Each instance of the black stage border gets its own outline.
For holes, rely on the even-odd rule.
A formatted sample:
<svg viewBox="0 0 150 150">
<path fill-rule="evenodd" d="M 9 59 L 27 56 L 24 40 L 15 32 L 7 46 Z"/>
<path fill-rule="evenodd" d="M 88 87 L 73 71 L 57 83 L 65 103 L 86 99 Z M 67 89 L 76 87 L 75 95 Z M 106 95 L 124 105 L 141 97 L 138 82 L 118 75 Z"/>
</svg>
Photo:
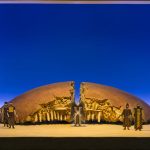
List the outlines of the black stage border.
<svg viewBox="0 0 150 150">
<path fill-rule="evenodd" d="M 88 150 L 112 150 L 110 149 L 119 150 L 150 150 L 150 137 L 146 138 L 142 137 L 131 137 L 133 138 L 127 137 L 93 137 L 69 137 L 65 138 L 57 137 L 12 137 L 7 138 L 1 137 L 0 140 L 0 150 L 31 150 L 29 149 L 37 150 L 49 150 L 47 149 L 53 150 L 57 150 L 55 149 L 62 150 Z"/>
</svg>

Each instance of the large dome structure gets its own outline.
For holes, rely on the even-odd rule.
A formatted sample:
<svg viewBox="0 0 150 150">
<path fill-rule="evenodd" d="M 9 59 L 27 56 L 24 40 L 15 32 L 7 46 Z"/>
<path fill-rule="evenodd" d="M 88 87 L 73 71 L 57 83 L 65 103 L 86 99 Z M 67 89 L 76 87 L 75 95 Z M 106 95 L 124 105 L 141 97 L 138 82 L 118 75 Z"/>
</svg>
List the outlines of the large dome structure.
<svg viewBox="0 0 150 150">
<path fill-rule="evenodd" d="M 72 107 L 75 102 L 75 96 L 74 81 L 69 81 L 67 82 L 61 82 L 47 85 L 36 88 L 29 91 L 15 98 L 11 101 L 15 107 L 18 115 L 17 122 L 21 123 L 30 122 L 35 122 L 33 123 L 39 122 L 43 123 L 44 122 L 51 122 L 62 121 L 71 122 L 72 116 Z M 138 104 L 143 108 L 144 112 L 144 118 L 145 122 L 150 121 L 150 106 L 144 102 L 144 101 L 137 97 L 116 88 L 99 84 L 86 82 L 82 82 L 80 88 L 80 102 L 83 104 L 84 108 L 83 110 L 84 112 L 83 118 L 84 116 L 85 121 L 91 121 L 102 122 L 100 121 L 113 122 L 122 121 L 121 117 L 119 117 L 125 107 L 126 103 L 129 103 L 131 109 L 134 114 L 133 109 Z"/>
</svg>

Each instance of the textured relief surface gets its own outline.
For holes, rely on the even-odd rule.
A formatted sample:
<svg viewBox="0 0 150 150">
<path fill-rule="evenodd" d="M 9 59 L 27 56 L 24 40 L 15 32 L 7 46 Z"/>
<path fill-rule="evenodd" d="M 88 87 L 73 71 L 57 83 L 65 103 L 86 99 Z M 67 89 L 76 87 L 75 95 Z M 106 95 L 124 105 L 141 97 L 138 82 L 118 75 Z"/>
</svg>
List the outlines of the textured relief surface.
<svg viewBox="0 0 150 150">
<path fill-rule="evenodd" d="M 132 95 L 120 90 L 109 86 L 105 86 L 100 84 L 86 82 L 82 82 L 80 88 L 80 99 L 85 105 L 84 112 L 85 110 L 85 119 L 88 120 L 100 122 L 101 120 L 109 122 L 113 122 L 122 121 L 119 117 L 125 107 L 126 103 L 129 103 L 131 109 L 133 110 L 133 108 L 137 106 L 138 103 L 144 110 L 144 120 L 146 123 L 149 119 L 150 121 L 150 106 L 140 99 Z"/>
<path fill-rule="evenodd" d="M 36 122 L 55 121 L 69 121 L 70 119 L 70 110 L 72 101 L 74 101 L 74 82 L 70 81 L 72 82 L 62 82 L 48 85 L 39 87 L 27 92 L 12 100 L 12 102 L 15 106 L 19 117 L 17 120 L 18 122 L 22 122 L 22 123 L 30 121 L 32 122 Z"/>
<path fill-rule="evenodd" d="M 89 121 L 95 121 L 100 122 L 101 120 L 103 121 L 110 122 L 114 122 L 121 121 L 121 118 L 118 116 L 120 116 L 122 112 L 122 108 L 120 107 L 118 107 L 111 105 L 110 101 L 106 99 L 102 100 L 97 99 L 93 99 L 87 98 L 87 100 L 85 102 L 85 112 L 86 120 Z"/>
<path fill-rule="evenodd" d="M 48 122 L 52 121 L 50 122 L 57 121 L 63 121 L 70 122 L 71 108 L 70 110 L 71 106 L 71 97 L 54 97 L 56 98 L 52 101 L 47 103 L 40 104 L 41 108 L 37 111 L 33 113 L 28 116 L 27 117 L 26 121 L 29 122 L 35 122 L 33 123 L 40 122 Z"/>
</svg>

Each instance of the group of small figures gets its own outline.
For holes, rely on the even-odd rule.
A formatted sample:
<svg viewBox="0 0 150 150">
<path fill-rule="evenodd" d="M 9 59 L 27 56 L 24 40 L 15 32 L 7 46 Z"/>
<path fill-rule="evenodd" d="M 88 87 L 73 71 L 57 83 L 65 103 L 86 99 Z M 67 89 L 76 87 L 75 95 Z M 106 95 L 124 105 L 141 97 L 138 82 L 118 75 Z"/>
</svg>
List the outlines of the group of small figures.
<svg viewBox="0 0 150 150">
<path fill-rule="evenodd" d="M 1 109 L 2 119 L 4 126 L 4 127 L 15 128 L 15 117 L 17 117 L 16 111 L 15 108 L 12 103 L 5 102 L 3 108 Z"/>
<path fill-rule="evenodd" d="M 135 107 L 134 110 L 134 115 L 133 113 L 134 117 L 134 129 L 136 130 L 140 130 L 141 132 L 143 121 L 144 121 L 143 118 L 143 109 L 139 106 L 141 105 L 137 105 L 136 109 Z M 125 108 L 120 116 L 121 117 L 122 115 L 123 119 L 123 125 L 125 131 L 127 127 L 128 131 L 130 126 L 131 126 L 132 120 L 132 112 L 130 108 L 129 109 L 129 105 L 127 102 L 126 107 L 127 108 Z"/>
<path fill-rule="evenodd" d="M 129 105 L 127 102 L 126 107 L 118 118 L 122 117 L 123 119 L 123 124 L 124 130 L 128 129 L 129 131 L 133 120 L 132 117 L 132 112 L 130 108 L 129 109 Z M 139 106 L 141 105 L 137 105 L 136 109 L 135 107 L 134 110 L 134 129 L 137 130 L 141 131 L 143 122 L 143 109 Z M 74 109 L 74 116 L 73 118 L 74 122 L 74 126 L 81 126 L 81 124 L 84 120 L 82 119 L 85 117 L 81 116 L 84 114 L 80 113 L 83 111 L 83 107 L 81 106 L 75 106 Z"/>
</svg>

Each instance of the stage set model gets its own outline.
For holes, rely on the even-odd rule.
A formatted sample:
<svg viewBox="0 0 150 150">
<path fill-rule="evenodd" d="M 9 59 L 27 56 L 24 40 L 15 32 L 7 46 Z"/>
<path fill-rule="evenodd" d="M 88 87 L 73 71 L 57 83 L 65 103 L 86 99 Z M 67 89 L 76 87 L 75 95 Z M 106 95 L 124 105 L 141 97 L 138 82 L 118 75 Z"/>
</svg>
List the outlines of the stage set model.
<svg viewBox="0 0 150 150">
<path fill-rule="evenodd" d="M 21 124 L 28 123 L 34 124 L 39 123 L 43 124 L 44 123 L 70 123 L 74 122 L 75 124 L 88 123 L 102 123 L 100 122 L 113 123 L 122 122 L 122 117 L 119 117 L 122 113 L 127 103 L 130 105 L 130 109 L 133 110 L 138 104 L 144 111 L 144 117 L 143 115 L 144 122 L 150 122 L 150 106 L 140 99 L 132 95 L 118 89 L 109 86 L 105 86 L 100 84 L 85 82 L 80 83 L 80 92 L 79 103 L 77 104 L 75 100 L 75 86 L 73 81 L 68 82 L 63 82 L 51 84 L 39 87 L 29 91 L 15 98 L 11 101 L 15 107 L 18 115 L 17 122 Z M 1 116 L 1 121 L 3 121 Z"/>
</svg>

